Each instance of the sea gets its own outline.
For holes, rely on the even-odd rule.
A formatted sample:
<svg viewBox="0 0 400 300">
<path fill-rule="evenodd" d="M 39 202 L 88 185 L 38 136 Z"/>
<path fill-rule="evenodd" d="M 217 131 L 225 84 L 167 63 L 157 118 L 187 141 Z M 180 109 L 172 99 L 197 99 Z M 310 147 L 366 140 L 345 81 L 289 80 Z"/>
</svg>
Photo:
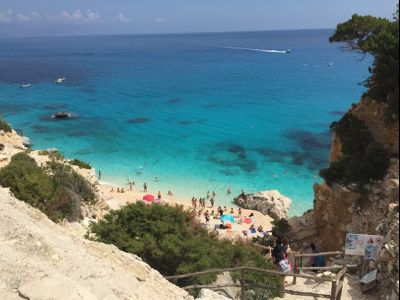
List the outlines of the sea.
<svg viewBox="0 0 400 300">
<path fill-rule="evenodd" d="M 313 206 L 313 183 L 321 181 L 318 171 L 328 165 L 331 142 L 330 124 L 341 117 L 354 102 L 358 102 L 365 89 L 362 84 L 367 77 L 371 59 L 343 49 L 341 45 L 328 43 L 333 30 L 298 30 L 292 31 L 142 35 L 17 38 L 0 39 L 0 115 L 31 139 L 34 149 L 58 148 L 67 158 L 75 158 L 88 162 L 101 172 L 101 180 L 126 188 L 128 179 L 135 182 L 135 189 L 141 189 L 146 181 L 150 191 L 165 193 L 169 190 L 188 199 L 205 196 L 208 191 L 216 193 L 217 205 L 233 206 L 233 197 L 239 194 L 276 189 L 293 200 L 292 215 L 300 214 Z M 51 118 L 54 112 L 72 112 L 73 118 L 62 120 Z M 61 84 L 53 83 L 58 78 L 67 78 Z M 26 88 L 20 88 L 21 84 L 32 84 Z M 229 187 L 233 193 L 226 194 Z"/>
</svg>

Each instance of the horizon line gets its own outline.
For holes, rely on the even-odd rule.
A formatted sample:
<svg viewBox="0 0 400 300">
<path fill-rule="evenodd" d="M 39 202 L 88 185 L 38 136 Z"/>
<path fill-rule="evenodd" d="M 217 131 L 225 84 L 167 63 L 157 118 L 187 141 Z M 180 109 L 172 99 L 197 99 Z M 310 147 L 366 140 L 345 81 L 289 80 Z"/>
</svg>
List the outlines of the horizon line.
<svg viewBox="0 0 400 300">
<path fill-rule="evenodd" d="M 298 29 L 279 29 L 257 30 L 238 30 L 216 31 L 209 31 L 187 32 L 171 32 L 149 33 L 102 33 L 80 34 L 62 34 L 38 35 L 26 36 L 22 35 L 18 36 L 0 36 L 0 39 L 10 39 L 33 38 L 44 38 L 67 37 L 87 37 L 110 36 L 145 36 L 168 35 L 185 35 L 208 34 L 215 34 L 238 33 L 268 32 L 293 31 L 301 31 L 324 30 L 334 30 L 334 28 L 302 28 Z"/>
</svg>

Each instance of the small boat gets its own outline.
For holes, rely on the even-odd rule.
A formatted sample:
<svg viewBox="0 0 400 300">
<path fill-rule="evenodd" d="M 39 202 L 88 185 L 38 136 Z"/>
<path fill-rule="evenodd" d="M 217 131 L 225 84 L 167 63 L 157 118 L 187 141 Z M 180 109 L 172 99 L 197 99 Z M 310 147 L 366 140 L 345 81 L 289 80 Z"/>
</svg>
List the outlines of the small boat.
<svg viewBox="0 0 400 300">
<path fill-rule="evenodd" d="M 61 83 L 67 79 L 65 78 L 59 78 L 54 81 L 56 83 Z"/>
<path fill-rule="evenodd" d="M 51 118 L 56 119 L 64 119 L 71 118 L 72 116 L 72 114 L 68 112 L 56 112 L 58 113 L 54 113 L 51 117 Z"/>
<path fill-rule="evenodd" d="M 32 84 L 23 84 L 19 87 L 23 88 L 27 88 L 32 86 Z"/>
<path fill-rule="evenodd" d="M 335 64 L 333 63 L 329 63 L 328 66 L 333 66 Z"/>
<path fill-rule="evenodd" d="M 293 51 L 290 49 L 288 49 L 284 52 L 287 54 L 291 53 Z"/>
</svg>

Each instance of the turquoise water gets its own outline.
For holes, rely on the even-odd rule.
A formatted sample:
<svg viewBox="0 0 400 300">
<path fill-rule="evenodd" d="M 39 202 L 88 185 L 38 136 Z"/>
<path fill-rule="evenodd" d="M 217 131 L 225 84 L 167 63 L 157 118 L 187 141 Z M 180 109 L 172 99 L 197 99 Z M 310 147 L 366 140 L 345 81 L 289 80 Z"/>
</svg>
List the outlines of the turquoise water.
<svg viewBox="0 0 400 300">
<path fill-rule="evenodd" d="M 152 192 L 171 190 L 188 198 L 205 195 L 206 191 L 216 191 L 218 202 L 228 205 L 233 200 L 224 193 L 231 186 L 234 196 L 243 190 L 247 192 L 277 189 L 294 200 L 293 213 L 299 213 L 313 206 L 312 186 L 320 169 L 327 165 L 331 140 L 329 124 L 340 117 L 352 102 L 357 102 L 364 89 L 360 84 L 367 76 L 369 58 L 362 60 L 354 53 L 342 51 L 339 46 L 328 44 L 329 30 L 306 31 L 289 31 L 177 35 L 71 37 L 15 39 L 0 39 L 0 113 L 15 127 L 31 138 L 36 148 L 58 148 L 68 157 L 81 159 L 89 162 L 104 175 L 102 180 L 122 185 L 129 176 L 140 188 L 146 180 Z M 51 120 L 47 117 L 56 111 L 70 111 L 77 115 L 75 119 L 60 121 Z M 263 52 L 258 50 L 293 50 L 288 54 Z M 57 85 L 52 82 L 58 77 L 67 77 L 66 82 Z M 23 89 L 18 86 L 22 83 L 32 83 L 32 87 Z"/>
</svg>

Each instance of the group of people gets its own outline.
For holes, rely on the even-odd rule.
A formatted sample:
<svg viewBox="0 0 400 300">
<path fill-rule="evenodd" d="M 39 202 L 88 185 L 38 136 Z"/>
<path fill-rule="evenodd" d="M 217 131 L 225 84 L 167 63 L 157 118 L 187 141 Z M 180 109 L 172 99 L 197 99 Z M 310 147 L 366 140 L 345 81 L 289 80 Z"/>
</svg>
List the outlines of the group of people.
<svg viewBox="0 0 400 300">
<path fill-rule="evenodd" d="M 294 267 L 290 259 L 293 253 L 289 244 L 289 241 L 287 237 L 277 237 L 275 243 L 271 248 L 270 246 L 267 258 L 273 261 L 278 271 L 284 273 L 288 273 L 294 271 Z M 310 265 L 313 267 L 322 267 L 325 265 L 325 261 L 324 256 L 320 255 L 310 257 Z M 315 243 L 311 243 L 310 248 L 313 254 L 318 254 L 319 252 L 317 247 Z M 286 276 L 281 276 L 282 283 L 282 287 L 284 287 L 288 284 L 284 281 Z"/>
<path fill-rule="evenodd" d="M 114 188 L 111 188 L 110 193 L 116 192 L 119 193 L 125 193 L 125 192 L 124 188 L 117 188 L 115 191 Z"/>
</svg>

